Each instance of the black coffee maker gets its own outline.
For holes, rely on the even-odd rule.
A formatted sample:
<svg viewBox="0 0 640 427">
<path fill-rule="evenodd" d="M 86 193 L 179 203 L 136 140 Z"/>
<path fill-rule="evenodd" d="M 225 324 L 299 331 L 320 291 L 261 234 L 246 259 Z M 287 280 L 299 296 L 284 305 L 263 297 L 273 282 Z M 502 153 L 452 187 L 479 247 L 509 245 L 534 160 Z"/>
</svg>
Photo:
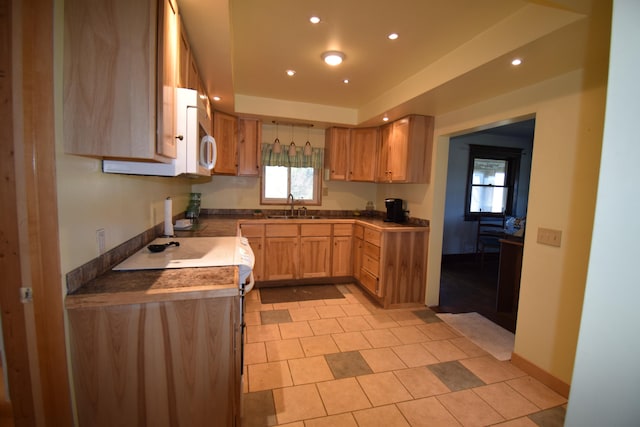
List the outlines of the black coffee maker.
<svg viewBox="0 0 640 427">
<path fill-rule="evenodd" d="M 396 198 L 385 198 L 385 204 L 387 212 L 386 218 L 383 220 L 387 222 L 392 222 L 401 223 L 405 222 L 405 212 L 403 208 L 403 200 Z"/>
</svg>

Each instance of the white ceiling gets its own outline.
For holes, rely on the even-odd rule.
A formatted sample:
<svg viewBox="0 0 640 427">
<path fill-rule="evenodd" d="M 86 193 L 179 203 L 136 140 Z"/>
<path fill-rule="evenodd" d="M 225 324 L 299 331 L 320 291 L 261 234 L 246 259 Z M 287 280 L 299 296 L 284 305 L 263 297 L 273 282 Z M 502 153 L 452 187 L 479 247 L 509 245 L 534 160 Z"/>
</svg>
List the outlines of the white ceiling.
<svg viewBox="0 0 640 427">
<path fill-rule="evenodd" d="M 579 68 L 589 61 L 607 61 L 610 1 L 600 0 L 375 0 L 177 0 L 205 84 L 211 96 L 220 95 L 224 99 L 213 108 L 233 114 L 256 116 L 269 120 L 312 123 L 320 127 L 332 124 L 354 126 L 377 125 L 385 113 L 393 120 L 409 113 L 437 115 Z M 321 53 L 327 50 L 342 50 L 347 57 L 341 66 L 332 68 L 322 62 Z M 510 60 L 517 55 L 525 61 L 519 68 L 511 67 Z M 316 13 L 323 21 L 313 26 L 308 19 Z M 385 38 L 391 31 L 401 36 L 395 42 Z M 286 69 L 296 69 L 294 78 L 285 74 Z M 347 86 L 342 81 L 345 77 L 351 81 Z"/>
</svg>

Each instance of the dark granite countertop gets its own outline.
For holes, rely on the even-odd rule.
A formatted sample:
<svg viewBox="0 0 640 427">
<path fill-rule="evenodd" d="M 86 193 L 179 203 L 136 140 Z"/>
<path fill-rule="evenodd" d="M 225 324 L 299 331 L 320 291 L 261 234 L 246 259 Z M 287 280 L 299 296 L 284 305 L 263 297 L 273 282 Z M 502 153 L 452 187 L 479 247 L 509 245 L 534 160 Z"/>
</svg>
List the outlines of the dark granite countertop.
<svg viewBox="0 0 640 427">
<path fill-rule="evenodd" d="M 68 295 L 65 300 L 65 307 L 70 308 L 82 308 L 92 306 L 131 304 L 200 298 L 222 297 L 238 295 L 238 268 L 234 266 L 219 267 L 124 271 L 108 271 L 85 284 L 72 294 Z"/>
<path fill-rule="evenodd" d="M 238 295 L 238 274 L 237 267 L 221 267 L 126 271 L 111 271 L 112 267 L 123 260 L 155 238 L 160 231 L 153 229 L 142 234 L 67 274 L 67 285 L 69 292 L 65 300 L 66 308 L 78 308 L 103 305 L 132 304 L 180 299 Z M 306 224 L 333 222 L 358 222 L 375 227 L 384 231 L 399 231 L 417 228 L 428 228 L 428 220 L 411 219 L 407 222 L 401 224 L 385 222 L 381 213 L 377 212 L 370 216 L 365 215 L 355 216 L 351 211 L 308 211 L 307 214 L 322 217 L 318 219 L 274 219 L 267 216 L 281 214 L 282 210 L 269 211 L 258 215 L 248 211 L 221 211 L 204 209 L 195 230 L 175 231 L 177 237 L 203 237 L 232 236 L 237 234 L 238 221 L 275 222 Z"/>
</svg>

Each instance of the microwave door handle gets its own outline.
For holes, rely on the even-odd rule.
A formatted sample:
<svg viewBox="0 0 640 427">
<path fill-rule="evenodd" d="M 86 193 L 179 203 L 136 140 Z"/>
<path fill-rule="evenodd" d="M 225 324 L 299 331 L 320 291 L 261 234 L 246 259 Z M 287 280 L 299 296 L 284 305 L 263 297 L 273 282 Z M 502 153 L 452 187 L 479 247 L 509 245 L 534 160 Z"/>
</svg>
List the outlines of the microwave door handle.
<svg viewBox="0 0 640 427">
<path fill-rule="evenodd" d="M 217 158 L 217 151 L 216 142 L 214 138 L 209 135 L 205 135 L 202 139 L 200 145 L 200 162 L 206 169 L 211 170 L 214 168 Z"/>
</svg>

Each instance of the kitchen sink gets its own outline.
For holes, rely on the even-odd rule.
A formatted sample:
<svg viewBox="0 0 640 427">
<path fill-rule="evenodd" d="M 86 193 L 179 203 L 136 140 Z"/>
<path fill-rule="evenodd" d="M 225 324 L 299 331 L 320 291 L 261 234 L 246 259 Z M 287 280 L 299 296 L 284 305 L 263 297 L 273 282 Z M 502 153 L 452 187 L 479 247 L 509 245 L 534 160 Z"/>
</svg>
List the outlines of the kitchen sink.
<svg viewBox="0 0 640 427">
<path fill-rule="evenodd" d="M 266 217 L 269 219 L 321 219 L 324 217 L 312 215 L 306 216 L 298 216 L 278 215 L 271 215 Z"/>
</svg>

